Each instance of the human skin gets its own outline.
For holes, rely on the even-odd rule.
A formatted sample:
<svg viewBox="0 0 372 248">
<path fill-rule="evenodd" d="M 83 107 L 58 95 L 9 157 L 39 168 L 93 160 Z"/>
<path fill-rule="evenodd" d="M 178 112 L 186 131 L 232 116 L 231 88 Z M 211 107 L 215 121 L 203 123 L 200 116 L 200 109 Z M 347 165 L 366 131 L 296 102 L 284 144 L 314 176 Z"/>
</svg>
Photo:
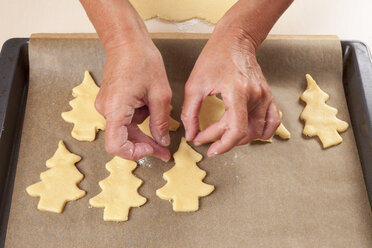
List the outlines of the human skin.
<svg viewBox="0 0 372 248">
<path fill-rule="evenodd" d="M 271 137 L 280 123 L 279 112 L 270 89 L 256 60 L 256 51 L 282 13 L 286 10 L 293 0 L 239 0 L 217 24 L 214 31 L 199 57 L 185 86 L 185 96 L 181 118 L 186 131 L 186 139 L 198 145 L 213 142 L 208 151 L 208 157 L 227 152 L 235 146 L 245 144 L 257 138 L 266 139 Z M 107 120 L 105 139 L 105 147 L 108 153 L 132 160 L 137 160 L 145 156 L 152 155 L 166 161 L 170 160 L 170 153 L 166 147 L 170 144 L 169 131 L 169 107 L 172 95 L 161 55 L 153 43 L 143 22 L 128 0 L 80 0 L 87 14 L 94 26 L 103 44 L 106 54 L 106 60 L 101 88 L 96 100 L 96 108 Z M 206 96 L 221 93 L 227 111 L 220 120 L 204 131 L 198 132 L 198 115 L 202 101 Z M 142 133 L 137 126 L 150 114 L 150 129 L 154 140 Z"/>
</svg>

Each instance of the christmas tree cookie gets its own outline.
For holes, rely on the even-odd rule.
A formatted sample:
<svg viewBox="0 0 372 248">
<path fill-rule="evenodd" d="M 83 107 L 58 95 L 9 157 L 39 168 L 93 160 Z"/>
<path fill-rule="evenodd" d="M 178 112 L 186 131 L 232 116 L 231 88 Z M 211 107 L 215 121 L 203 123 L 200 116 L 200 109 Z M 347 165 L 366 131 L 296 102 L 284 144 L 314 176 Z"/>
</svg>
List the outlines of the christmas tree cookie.
<svg viewBox="0 0 372 248">
<path fill-rule="evenodd" d="M 305 125 L 303 130 L 303 134 L 310 136 L 318 136 L 323 145 L 323 148 L 327 148 L 338 144 L 342 142 L 342 137 L 338 134 L 341 132 L 346 131 L 348 127 L 348 123 L 339 119 L 336 117 L 338 110 L 326 104 L 326 102 L 330 96 L 320 89 L 317 84 L 311 76 L 308 74 L 306 75 L 307 83 L 307 88 L 300 98 L 307 104 L 300 116 L 301 119 L 305 121 Z"/>
<path fill-rule="evenodd" d="M 26 190 L 30 196 L 39 197 L 38 210 L 48 211 L 58 213 L 62 212 L 66 202 L 76 200 L 85 196 L 85 191 L 79 189 L 77 185 L 84 177 L 74 165 L 81 160 L 81 157 L 69 152 L 61 140 L 58 145 L 58 148 L 52 158 L 46 161 L 46 166 L 50 169 L 40 174 L 41 181 L 30 186 Z"/>
<path fill-rule="evenodd" d="M 96 111 L 94 104 L 97 95 L 99 91 L 99 87 L 95 83 L 88 71 L 85 71 L 84 79 L 83 82 L 72 90 L 72 95 L 76 98 L 69 102 L 69 103 L 72 108 L 72 110 L 68 112 L 63 112 L 62 117 L 66 122 L 75 124 L 71 133 L 72 137 L 80 141 L 92 141 L 95 139 L 96 133 L 98 129 L 105 130 L 106 124 L 106 119 Z"/>
<path fill-rule="evenodd" d="M 111 161 L 106 164 L 106 168 L 111 174 L 105 179 L 99 182 L 100 187 L 102 188 L 102 192 L 89 200 L 89 202 L 93 207 L 104 208 L 104 215 L 103 219 L 106 221 L 124 221 L 128 220 L 128 214 L 131 207 L 139 207 L 146 203 L 146 198 L 142 197 L 136 190 L 142 185 L 142 180 L 133 175 L 132 172 L 137 166 L 136 162 L 126 160 L 116 156 Z"/>
<path fill-rule="evenodd" d="M 175 164 L 173 168 L 163 174 L 163 178 L 168 182 L 164 186 L 156 191 L 156 195 L 165 200 L 172 200 L 173 206 L 173 210 L 177 212 L 186 212 L 199 210 L 199 198 L 210 194 L 214 190 L 214 186 L 207 184 L 202 181 L 207 173 L 199 168 L 196 163 L 202 159 L 202 155 L 193 150 L 187 143 L 183 137 L 180 146 L 177 152 L 173 156 L 175 160 Z"/>
</svg>

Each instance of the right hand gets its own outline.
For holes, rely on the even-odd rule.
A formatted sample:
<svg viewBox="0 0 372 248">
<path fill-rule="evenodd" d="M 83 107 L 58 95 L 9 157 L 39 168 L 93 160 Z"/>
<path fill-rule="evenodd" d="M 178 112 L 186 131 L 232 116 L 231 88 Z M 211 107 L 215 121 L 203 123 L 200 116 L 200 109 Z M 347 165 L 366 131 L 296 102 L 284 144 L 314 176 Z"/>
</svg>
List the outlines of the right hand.
<svg viewBox="0 0 372 248">
<path fill-rule="evenodd" d="M 106 49 L 106 61 L 103 76 L 103 80 L 101 88 L 96 99 L 95 105 L 98 112 L 102 114 L 106 119 L 105 146 L 107 152 L 130 160 L 137 160 L 145 156 L 151 155 L 166 161 L 170 160 L 170 153 L 166 146 L 170 145 L 169 129 L 169 109 L 172 93 L 166 74 L 164 64 L 160 53 L 150 39 L 135 42 L 128 44 L 119 44 Z M 137 125 L 141 123 L 150 113 L 150 129 L 155 141 L 141 132 Z"/>
</svg>

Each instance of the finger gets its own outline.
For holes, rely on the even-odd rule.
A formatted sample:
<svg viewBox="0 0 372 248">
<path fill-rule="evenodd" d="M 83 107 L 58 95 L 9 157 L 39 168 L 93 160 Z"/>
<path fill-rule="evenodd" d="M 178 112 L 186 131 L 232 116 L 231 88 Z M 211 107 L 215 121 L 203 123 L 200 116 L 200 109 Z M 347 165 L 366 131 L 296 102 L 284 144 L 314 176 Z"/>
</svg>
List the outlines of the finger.
<svg viewBox="0 0 372 248">
<path fill-rule="evenodd" d="M 198 116 L 200 111 L 201 105 L 203 101 L 205 96 L 203 94 L 200 90 L 195 90 L 191 88 L 187 85 L 185 89 L 185 94 L 183 106 L 182 110 L 181 119 L 184 125 L 185 131 L 185 137 L 187 141 L 189 141 L 193 140 L 198 132 L 199 128 L 199 121 Z M 188 85 L 190 84 L 189 82 Z"/>
<path fill-rule="evenodd" d="M 150 115 L 150 130 L 152 135 L 158 143 L 164 146 L 168 146 L 170 144 L 169 127 L 169 108 L 171 100 L 172 94 L 170 89 L 165 91 L 164 90 L 160 93 L 156 90 L 152 90 L 148 97 L 149 105 L 148 103 Z"/>
<path fill-rule="evenodd" d="M 241 92 L 235 92 L 235 94 L 231 96 L 227 97 L 223 97 L 226 108 L 227 118 L 227 128 L 221 138 L 221 139 L 213 143 L 210 147 L 208 151 L 208 156 L 213 156 L 227 152 L 240 142 L 242 139 L 247 137 L 248 133 L 248 120 L 247 101 L 247 97 Z"/>
<path fill-rule="evenodd" d="M 206 129 L 198 133 L 196 137 L 194 139 L 194 143 L 195 145 L 199 145 L 212 142 L 220 139 L 224 132 L 225 132 L 225 128 L 226 124 L 227 114 L 224 114 L 219 121 L 213 124 Z"/>
<path fill-rule="evenodd" d="M 152 147 L 153 151 L 152 156 L 156 157 L 166 162 L 169 161 L 170 157 L 170 153 L 168 149 L 158 144 L 152 139 L 148 136 L 141 132 L 137 125 L 135 124 L 131 124 L 128 128 L 128 132 L 129 134 L 128 139 L 131 141 L 136 144 L 141 143 L 149 144 Z"/>
<path fill-rule="evenodd" d="M 250 139 L 254 139 L 261 138 L 263 135 L 265 124 L 265 120 L 269 105 L 270 105 L 271 101 L 271 99 L 269 103 L 266 99 L 262 99 L 262 100 L 259 106 L 258 104 L 255 109 L 254 108 L 252 112 L 249 112 L 249 119 L 248 123 L 249 125 L 249 129 L 248 127 L 249 132 L 248 137 L 249 135 Z"/>
<path fill-rule="evenodd" d="M 105 147 L 107 152 L 111 154 L 119 156 L 126 159 L 133 160 L 133 161 L 153 153 L 153 148 L 149 144 L 145 143 L 137 143 L 135 144 L 128 140 L 128 128 L 124 125 L 117 121 L 113 121 L 108 119 L 106 124 L 105 141 Z"/>
<path fill-rule="evenodd" d="M 267 112 L 265 120 L 265 125 L 262 137 L 262 139 L 268 139 L 274 135 L 281 122 L 280 118 L 280 114 L 277 106 L 275 102 L 273 101 L 272 101 L 269 106 Z"/>
<path fill-rule="evenodd" d="M 207 153 L 209 157 L 212 157 L 217 155 L 222 154 L 230 150 L 239 143 L 242 139 L 246 137 L 246 133 L 245 131 L 235 130 L 228 130 L 222 135 L 221 139 L 213 143 L 209 148 Z"/>
<path fill-rule="evenodd" d="M 258 137 L 256 136 L 254 128 L 252 124 L 251 125 L 251 121 L 249 118 L 248 123 L 248 133 L 246 137 L 240 140 L 240 141 L 237 145 L 237 146 L 244 145 L 251 142 L 256 139 L 260 137 Z"/>
</svg>

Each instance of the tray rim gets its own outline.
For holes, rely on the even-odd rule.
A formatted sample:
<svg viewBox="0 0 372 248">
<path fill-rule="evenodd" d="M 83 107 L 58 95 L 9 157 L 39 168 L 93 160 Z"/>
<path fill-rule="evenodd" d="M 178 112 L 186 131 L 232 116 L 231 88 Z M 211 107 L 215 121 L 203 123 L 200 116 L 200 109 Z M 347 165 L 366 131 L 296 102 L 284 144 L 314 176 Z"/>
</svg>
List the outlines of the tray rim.
<svg viewBox="0 0 372 248">
<path fill-rule="evenodd" d="M 372 208 L 372 162 L 372 123 L 372 56 L 368 47 L 364 42 L 356 40 L 340 40 L 343 54 L 343 83 L 347 100 L 349 111 L 355 138 L 362 167 L 364 180 L 371 208 Z M 14 139 L 8 146 L 10 152 L 6 154 L 8 165 L 0 164 L 0 168 L 6 166 L 8 167 L 6 171 L 6 180 L 0 183 L 0 247 L 4 247 L 5 243 L 6 233 L 14 182 L 23 123 L 24 109 L 27 97 L 28 77 L 24 85 L 26 90 L 23 92 L 18 111 L 16 122 L 17 128 L 11 135 Z M 0 55 L 0 90 L 6 86 L 7 86 L 8 93 L 0 95 L 0 110 L 3 106 L 5 101 L 7 106 L 12 88 L 14 78 L 16 63 L 24 63 L 28 66 L 28 52 L 29 38 L 10 38 L 3 44 Z M 349 98 L 349 94 L 350 87 L 345 82 L 348 76 L 346 66 L 352 58 L 352 65 L 358 74 L 360 81 L 358 87 L 353 91 L 358 90 L 362 93 L 361 102 L 366 108 L 364 112 L 367 122 L 367 133 L 360 133 L 358 127 L 358 117 L 355 116 L 350 106 L 360 103 L 355 101 L 356 99 Z M 4 126 L 9 110 L 0 113 L 0 147 L 1 149 Z M 160 39 L 165 38 L 164 34 L 155 34 L 151 36 L 155 39 Z M 332 39 L 336 36 L 311 36 L 314 38 L 325 38 Z M 371 86 L 371 90 L 367 91 L 362 87 L 368 84 L 368 81 Z M 356 55 L 357 50 L 363 52 L 366 56 L 361 57 Z M 35 38 L 44 37 L 46 34 L 37 34 L 30 37 Z M 96 38 L 97 36 L 88 33 L 87 38 Z M 275 35 L 270 38 L 275 39 L 289 36 L 277 36 Z M 198 38 L 207 39 L 209 35 L 203 35 Z M 22 49 L 26 50 L 27 56 L 21 54 Z M 366 145 L 368 143 L 367 151 L 363 150 Z M 65 38 L 71 38 L 70 34 L 65 36 Z M 57 38 L 51 35 L 47 38 Z M 4 72 L 4 65 L 7 70 Z M 177 35 L 173 37 L 179 38 Z"/>
</svg>

